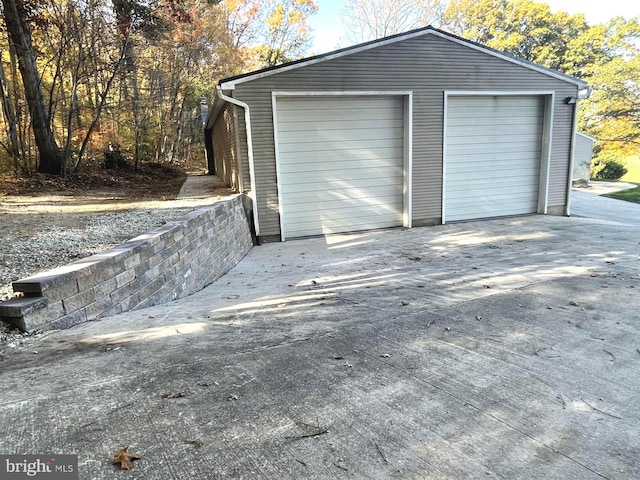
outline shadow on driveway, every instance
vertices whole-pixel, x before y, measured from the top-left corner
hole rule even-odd
[[[23,351],[4,352],[0,365],[3,396],[0,402],[0,451],[7,453],[78,453],[82,479],[337,478],[560,479],[640,479],[640,313],[640,252],[636,227],[588,219],[536,216],[301,240],[255,247],[237,267],[202,292],[177,302],[116,316],[43,336]],[[119,472],[111,464],[112,453],[125,446],[142,457],[130,472]]]

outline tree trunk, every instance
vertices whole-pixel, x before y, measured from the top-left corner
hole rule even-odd
[[[18,59],[18,64],[25,90],[25,94],[29,107],[34,137],[40,158],[38,169],[40,173],[60,174],[62,165],[62,153],[56,142],[51,129],[49,112],[46,105],[33,52],[30,32],[23,16],[22,0],[2,0],[7,31],[14,45]]]
[[[19,174],[20,163],[19,159],[20,153],[20,148],[17,133],[17,124],[14,106],[8,90],[8,85],[1,58],[1,52],[0,54],[0,86],[3,111],[8,127],[8,133],[15,174]]]

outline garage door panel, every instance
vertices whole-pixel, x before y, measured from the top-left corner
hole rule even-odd
[[[364,178],[352,179],[342,187],[334,184],[331,180],[316,181],[315,179],[307,178],[295,184],[287,187],[287,193],[292,200],[296,200],[298,194],[321,192],[326,192],[329,188],[333,192],[342,192],[352,190],[359,192],[366,192],[370,190],[372,195],[376,195],[376,188],[383,187],[392,188],[395,192],[397,189],[396,185],[401,184],[403,180],[402,176],[392,177],[386,175],[375,178]]]
[[[455,135],[447,134],[447,143],[453,146],[458,145],[475,145],[482,149],[483,146],[488,147],[497,143],[505,142],[504,135],[475,135],[472,133],[465,136],[462,134]],[[540,139],[541,129],[540,132],[534,132],[523,134],[517,132],[513,132],[513,135],[517,135],[517,139],[514,143],[519,144],[523,147],[526,148],[536,142]]]
[[[299,118],[300,114],[296,114],[296,118],[290,118],[292,115],[284,115],[279,112],[278,117],[278,123],[283,131],[306,131],[318,128],[336,129],[337,125],[349,128],[354,121],[361,122],[370,123],[376,119],[376,111],[358,109],[347,112],[333,110],[313,111],[313,117]],[[388,118],[394,120],[402,120],[404,117],[403,107],[388,110]],[[376,127],[379,125],[372,125]]]
[[[293,137],[303,131],[306,137],[310,137],[315,132],[316,134],[328,132],[338,132],[347,129],[351,129],[355,120],[349,119],[343,119],[341,120],[327,121],[321,122],[317,121],[311,122],[297,122],[289,124],[286,130],[282,129],[283,141],[288,137]],[[369,118],[358,121],[358,129],[365,130],[374,129],[379,130],[380,125],[378,120]],[[402,120],[400,115],[397,120]],[[285,125],[281,124],[282,128]]]
[[[525,191],[532,191],[537,192],[537,188],[534,188],[527,177],[515,176],[497,178],[495,175],[487,177],[487,181],[491,181],[493,188],[497,189],[501,192],[510,192],[510,194],[515,194],[522,193]],[[450,193],[457,192],[474,192],[480,195],[483,193],[482,188],[474,189],[468,185],[451,185],[448,190]],[[450,201],[454,201],[450,197]]]
[[[450,139],[454,144],[456,140],[461,138],[465,139],[470,138],[480,143],[490,143],[491,140],[496,140],[501,141],[501,137],[505,136],[504,125],[481,125],[470,128],[465,128],[462,133],[449,133]],[[519,134],[524,136],[523,141],[527,141],[528,137],[536,136],[542,131],[534,128],[536,125],[510,125],[508,135],[511,136]]]
[[[370,133],[362,136],[374,137],[373,138],[351,139],[345,139],[341,141],[334,141],[328,138],[329,142],[300,142],[280,144],[280,154],[295,153],[301,153],[325,151],[348,151],[352,149],[359,149],[374,150],[378,148],[384,148],[391,147],[402,148],[403,144],[403,140],[395,138],[380,138]],[[357,132],[354,136],[360,136]]]
[[[398,147],[381,147],[377,149],[377,155],[372,159],[371,148],[355,149],[351,151],[337,150],[310,152],[306,152],[302,155],[298,152],[299,158],[290,158],[285,167],[293,166],[297,169],[299,165],[307,165],[316,164],[325,165],[328,170],[345,163],[345,158],[355,161],[367,161],[372,165],[387,165],[389,160],[395,158]]]
[[[343,142],[361,141],[361,147],[368,147],[368,141],[375,140],[381,143],[377,144],[384,147],[384,142],[391,145],[395,145],[403,140],[403,128],[400,126],[393,129],[386,129],[382,130],[373,127],[367,128],[346,128],[317,131],[297,132],[287,132],[279,133],[278,141],[282,145],[312,144],[319,143],[318,147],[328,150],[335,148],[344,150],[350,148],[340,145]]]
[[[535,166],[531,166],[531,163],[536,161],[535,157],[528,156],[529,162],[520,160],[516,162],[509,162],[503,159],[496,159],[491,155],[487,155],[485,158],[487,165],[485,169],[477,173],[490,172],[494,174],[500,174],[500,172],[513,175],[519,173],[523,176],[531,177],[529,176],[539,171]],[[464,162],[447,169],[447,175],[453,176],[456,175],[463,175],[464,177],[460,179],[468,178],[469,170],[474,167],[478,161],[479,155],[471,157],[464,156]]]
[[[346,158],[341,162],[330,162],[326,163],[320,162],[313,162],[306,165],[302,163],[289,164],[281,167],[279,172],[287,174],[290,173],[295,176],[302,177],[309,175],[326,172],[331,168],[331,175],[327,178],[334,178],[338,179],[343,175],[359,175],[362,169],[370,170],[367,175],[372,174],[374,177],[380,174],[384,175],[387,171],[390,175],[395,175],[403,171],[398,167],[388,167],[388,162],[393,161],[393,157],[383,158],[377,158],[368,162],[366,155],[363,155],[359,157],[355,156]],[[305,166],[305,172],[300,172],[301,166]]]
[[[387,227],[401,225],[404,195],[404,103],[401,97],[343,97],[338,100],[334,98],[283,98],[276,99],[277,137],[277,155],[282,216],[282,228],[285,238]]]
[[[391,195],[387,196],[382,196],[374,202],[367,199],[357,198],[347,200],[343,199],[337,199],[332,201],[324,200],[313,202],[314,205],[318,205],[321,211],[331,209],[331,218],[356,218],[363,215],[368,216],[374,215],[379,216],[383,215],[396,217],[396,213],[394,209],[390,204],[402,200],[402,196]],[[310,201],[289,206],[286,221],[291,222],[304,221],[309,218]]]
[[[334,234],[352,231],[359,231],[389,228],[398,226],[397,220],[382,220],[378,218],[374,218],[369,221],[365,221],[361,219],[357,219],[331,223],[327,221],[323,221],[323,228],[322,232],[318,232],[315,222],[309,223],[304,229],[302,225],[288,226],[288,238],[297,238],[323,234],[324,235]]]
[[[493,115],[476,116],[470,117],[466,115],[458,118],[452,118],[448,117],[448,125],[459,126],[468,126],[472,127],[478,125],[478,120],[481,120],[483,125],[499,125],[504,124],[505,120],[508,120],[511,125],[527,125],[536,124],[542,121],[543,115],[537,115],[532,117],[513,114],[499,114]]]
[[[278,115],[281,116],[293,111],[308,112],[336,111],[340,114],[350,114],[352,110],[351,106],[358,102],[357,109],[363,111],[367,110],[376,112],[381,108],[388,110],[398,108],[402,108],[402,104],[397,102],[398,97],[387,96],[367,97],[359,97],[363,100],[370,99],[374,101],[368,102],[365,101],[357,102],[360,98],[356,97],[338,96],[334,97],[327,96],[315,97],[286,97],[282,96],[277,98],[278,106]]]
[[[318,219],[304,220],[286,225],[290,237],[300,237],[308,235],[315,235],[345,232],[350,232],[360,230],[372,230],[378,228],[398,227],[398,223],[394,215],[387,217],[382,217],[379,215],[372,215],[368,217],[361,216],[344,217],[338,218],[326,215],[320,215]],[[320,221],[323,226],[322,231],[318,231],[317,225]]]
[[[476,153],[485,153],[490,152],[510,154],[522,152],[524,146],[518,143],[500,144],[493,144],[493,149],[491,144],[483,145],[485,144],[480,145],[469,143],[468,144],[456,145],[447,144],[447,153],[450,155],[454,155]]]
[[[473,205],[479,202],[488,202],[488,201],[502,205],[514,204],[520,202],[528,202],[537,200],[537,189],[520,186],[518,187],[510,187],[500,188],[498,193],[487,193],[486,190],[473,189],[467,190],[468,196],[458,196],[448,200],[449,206],[464,205]],[[513,198],[517,195],[517,199]]]
[[[302,197],[299,193],[291,197],[292,201],[288,205],[288,211],[301,211],[313,204],[321,203],[334,205],[336,209],[356,207],[360,205],[387,205],[391,202],[401,201],[402,197],[393,187],[382,187],[375,188],[375,196],[370,195],[368,190],[366,191],[356,189],[349,191],[346,189],[328,192],[324,191],[311,192],[306,197]],[[392,204],[389,208],[393,208]]]
[[[508,112],[521,112],[524,108],[533,112],[538,112],[542,111],[542,106],[539,101],[540,96],[511,96],[490,95],[486,96],[461,96],[449,97],[448,112],[451,112],[451,116],[455,117],[457,115],[462,116],[469,112],[478,111],[482,114],[495,113],[502,114]],[[463,98],[471,99],[472,103],[462,104],[457,101]]]
[[[537,210],[542,142],[544,104],[542,96],[450,96],[448,100],[445,144],[444,221],[452,221],[499,216],[532,213]]]

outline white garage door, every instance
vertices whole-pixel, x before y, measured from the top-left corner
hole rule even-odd
[[[282,213],[281,228],[284,238],[382,228],[402,225],[404,172],[404,106],[402,97],[382,96],[363,97],[278,97],[276,101],[278,179]]]
[[[444,213],[445,221],[451,221],[532,213],[537,212],[539,189],[544,107],[544,98],[539,96],[448,96],[445,149]]]

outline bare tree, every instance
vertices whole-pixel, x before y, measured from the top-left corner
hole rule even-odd
[[[447,3],[442,0],[347,0],[343,12],[343,22],[346,32],[346,40],[352,43],[364,42],[422,27],[431,24],[439,25]]]

